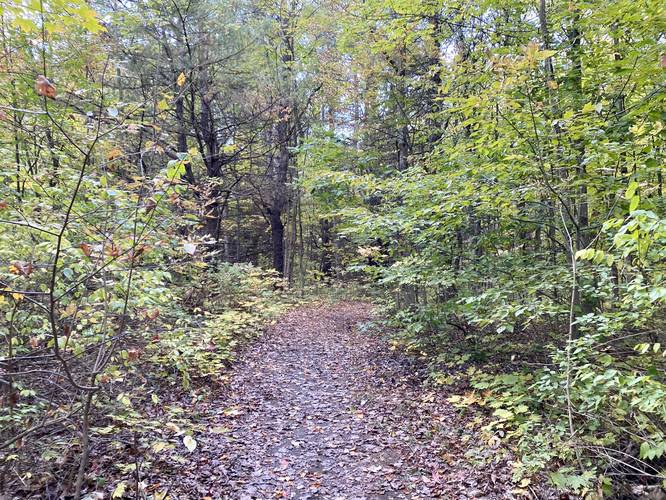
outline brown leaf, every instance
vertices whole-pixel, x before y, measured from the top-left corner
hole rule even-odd
[[[147,310],[145,313],[145,317],[150,320],[155,320],[160,314],[160,310],[156,308],[151,310]]]
[[[123,156],[123,152],[121,149],[117,148],[112,148],[107,154],[107,158],[110,162],[118,158]]]
[[[43,75],[38,75],[35,81],[35,90],[38,95],[47,97],[51,99],[56,99],[56,89],[54,85]]]
[[[148,199],[147,199],[144,205],[144,208],[147,213],[149,213],[155,209],[157,205],[156,199],[150,198]]]
[[[3,210],[8,208],[9,206],[9,204],[5,201],[0,200],[0,210]]]
[[[120,249],[116,244],[112,243],[106,246],[106,248],[105,253],[110,256],[113,257],[118,257],[121,253]]]
[[[666,54],[662,54],[660,57],[660,66],[662,69],[666,69]]]
[[[10,273],[27,277],[33,272],[33,268],[32,264],[22,261],[14,261],[10,264],[9,269]]]
[[[140,245],[130,251],[130,256],[132,261],[134,261],[140,257],[145,251],[146,250],[146,246],[144,245]]]
[[[77,311],[77,304],[74,302],[70,302],[65,309],[61,315],[62,318],[73,316]]]
[[[79,246],[79,247],[82,251],[86,257],[90,257],[92,253],[92,246],[87,243],[81,243]]]

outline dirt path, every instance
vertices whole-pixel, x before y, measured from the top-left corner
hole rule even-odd
[[[211,432],[198,437],[199,447],[188,470],[171,490],[177,498],[354,498],[510,498],[501,485],[507,479],[485,471],[477,471],[461,460],[464,451],[457,432],[450,428],[455,418],[455,411],[421,386],[379,340],[360,331],[356,326],[370,318],[372,309],[365,303],[345,303],[332,306],[310,306],[289,312],[251,349],[235,367],[230,385],[233,391],[211,423]]]

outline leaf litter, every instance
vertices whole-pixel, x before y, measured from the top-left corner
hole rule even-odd
[[[516,498],[506,454],[473,465],[465,456],[473,437],[455,408],[446,401],[446,394],[438,394],[426,386],[404,358],[390,351],[385,341],[375,335],[362,332],[356,326],[373,318],[372,306],[364,301],[302,306],[287,313],[240,357],[228,379],[226,392],[213,401],[205,417],[204,432],[196,435],[196,449],[185,457],[171,472],[175,477],[159,479],[169,485],[169,496],[180,499],[327,498],[339,499]]]

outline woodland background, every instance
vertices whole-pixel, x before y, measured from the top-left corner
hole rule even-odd
[[[0,488],[10,495],[81,495],[96,488],[114,494],[160,498],[160,492],[141,491],[141,473],[167,452],[182,453],[195,449],[194,425],[174,394],[201,401],[220,383],[236,349],[290,304],[346,285],[375,298],[387,319],[380,326],[395,346],[428,366],[428,383],[449,387],[448,402],[479,415],[474,424],[483,446],[504,448],[514,456],[514,488],[525,488],[536,474],[565,491],[619,496],[664,483],[666,463],[666,342],[665,333],[666,209],[663,188],[666,110],[666,6],[658,0],[573,1],[355,0],[13,0],[0,2],[0,394]]]

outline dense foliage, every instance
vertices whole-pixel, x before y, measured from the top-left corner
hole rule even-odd
[[[82,495],[101,479],[90,472],[91,456],[119,457],[120,479],[103,486],[117,497],[141,492],[141,473],[163,449],[195,449],[195,427],[173,394],[189,394],[197,402],[221,383],[236,346],[260,332],[263,324],[295,300],[285,289],[359,280],[379,294],[393,345],[425,361],[432,383],[447,388],[449,403],[479,415],[474,421],[487,446],[511,455],[518,490],[544,469],[556,487],[581,493],[622,495],[626,484],[654,487],[666,481],[666,265],[666,209],[663,189],[666,83],[666,7],[658,0],[500,2],[444,0],[249,1],[0,0],[0,228],[0,490]]]
[[[461,407],[487,407],[493,418],[478,423],[490,446],[503,438],[515,452],[514,470],[517,481],[546,468],[557,486],[585,492],[617,491],[622,477],[653,484],[664,480],[666,452],[666,357],[664,333],[664,258],[666,250],[663,187],[665,78],[664,7],[660,2],[541,2],[540,6],[483,1],[475,4],[376,1],[359,4],[351,12],[342,40],[367,39],[362,47],[349,42],[339,48],[353,60],[363,114],[347,144],[333,137],[312,142],[317,166],[311,182],[313,192],[336,220],[338,235],[360,246],[352,269],[365,271],[388,291],[396,344],[430,360],[435,381],[457,387],[450,401]]]

